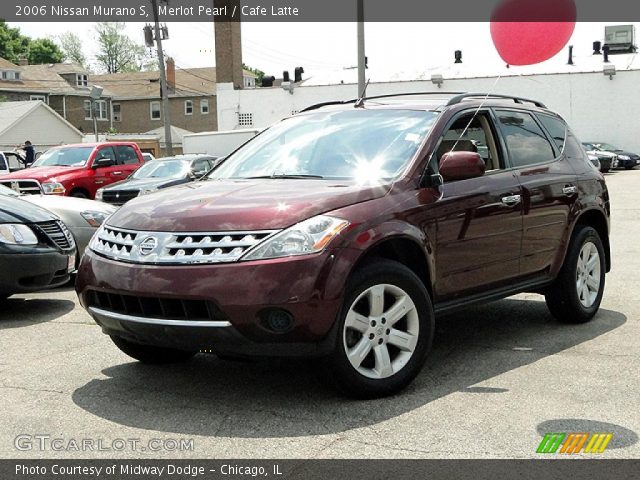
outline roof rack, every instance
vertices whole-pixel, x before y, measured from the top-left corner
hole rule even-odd
[[[445,96],[454,95],[448,101],[446,105],[450,106],[458,104],[468,98],[482,98],[503,99],[512,100],[516,103],[531,103],[540,108],[547,109],[546,105],[538,101],[521,97],[507,95],[484,93],[446,92],[432,91],[427,92],[413,92],[388,94],[364,97],[363,100],[370,100],[408,96],[435,95]],[[314,110],[325,106],[336,105],[344,105],[357,102],[359,99],[350,99],[352,100],[331,101],[315,104],[305,108],[299,112],[302,112]]]
[[[458,96],[465,93],[460,91],[452,92],[447,92],[431,91],[429,92],[412,92],[389,94],[363,97],[363,100],[370,100],[395,97],[429,95],[442,95],[446,96],[450,95],[454,95]],[[350,99],[352,100],[336,101],[331,101],[314,104],[300,111],[303,112],[313,110],[326,106],[335,105],[343,105],[351,103],[355,103],[359,99]]]
[[[468,98],[483,98],[481,97],[496,99],[503,99],[512,100],[516,103],[531,103],[540,108],[547,109],[546,105],[541,102],[534,100],[526,98],[514,96],[506,95],[495,94],[485,93],[463,93],[453,97],[448,101],[447,106],[455,105],[460,103],[464,100]]]

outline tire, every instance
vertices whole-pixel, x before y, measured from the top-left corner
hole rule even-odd
[[[599,309],[605,285],[605,254],[601,239],[594,228],[586,226],[577,226],[572,238],[564,263],[556,280],[547,291],[545,296],[547,305],[553,316],[562,323],[584,323],[592,319]],[[590,259],[592,264],[588,265]]]
[[[636,166],[634,165],[625,165],[625,167],[623,167],[627,170],[631,170]]]
[[[431,348],[434,332],[434,313],[429,295],[422,281],[410,270],[400,263],[379,259],[356,271],[348,283],[342,309],[338,318],[336,341],[333,353],[324,361],[323,368],[326,377],[341,391],[349,396],[362,399],[383,397],[397,393],[409,384],[419,373]],[[361,357],[355,356],[356,352],[361,352]],[[354,358],[352,363],[347,352]],[[394,313],[400,307],[404,308]]]
[[[83,192],[81,191],[75,190],[77,191],[72,191],[70,194],[71,197],[87,199],[89,199],[89,196]]]
[[[610,171],[610,167],[605,167],[607,168],[602,168],[601,171],[603,173],[608,173]]]
[[[162,364],[181,363],[190,360],[197,352],[193,352],[134,343],[117,336],[110,336],[113,343],[123,352],[129,356],[143,363],[152,364]]]

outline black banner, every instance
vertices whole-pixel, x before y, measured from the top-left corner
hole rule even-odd
[[[603,21],[628,22],[640,20],[640,3],[628,0],[608,0],[605,5],[601,0],[385,0],[364,0],[364,20],[368,22],[477,22],[490,21],[495,14],[502,21]],[[353,22],[357,20],[357,0],[171,0],[167,2],[159,1],[159,17],[162,22],[202,22],[225,21],[264,22]],[[153,19],[151,0],[23,0],[5,1],[0,2],[0,17],[10,22],[81,22],[104,21],[149,22]]]
[[[640,460],[592,460],[586,459],[568,460],[539,460],[0,460],[0,479],[5,480],[88,480],[93,479],[134,480],[176,480],[199,479],[215,480],[230,479],[236,480],[260,478],[303,480],[374,480],[378,479],[401,480],[456,480],[460,479],[487,480],[541,480],[555,478],[559,479],[602,480],[614,479],[627,480],[637,479],[640,471]]]

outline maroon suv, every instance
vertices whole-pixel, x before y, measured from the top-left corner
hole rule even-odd
[[[603,176],[591,165],[580,143],[562,119],[539,102],[519,98],[470,94],[451,96],[421,94],[389,96],[314,106],[271,127],[228,157],[207,179],[135,199],[111,216],[95,236],[80,266],[76,286],[82,304],[122,351],[143,362],[159,363],[186,360],[201,350],[228,356],[320,356],[332,379],[349,394],[365,398],[392,394],[407,385],[419,372],[432,343],[435,315],[522,292],[544,293],[551,313],[560,321],[575,323],[591,320],[599,308],[609,267],[609,198]]]

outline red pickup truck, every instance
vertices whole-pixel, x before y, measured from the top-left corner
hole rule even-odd
[[[66,145],[50,149],[38,158],[30,168],[0,177],[0,183],[21,193],[60,195],[94,199],[97,189],[118,181],[123,180],[144,163],[141,151],[135,143],[125,142],[105,142]]]

